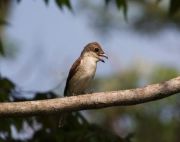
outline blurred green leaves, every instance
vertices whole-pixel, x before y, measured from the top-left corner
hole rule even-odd
[[[116,0],[114,1],[118,9],[124,8],[123,9],[123,10],[125,18],[126,18],[127,14],[127,0]],[[111,0],[105,0],[105,4],[107,5],[111,2],[114,2]]]
[[[123,13],[126,20],[127,19],[128,3],[128,1],[126,0],[104,0],[106,5],[109,5],[110,2],[115,4],[118,9],[123,9]],[[180,1],[178,0],[170,0],[169,9],[169,14],[172,15],[173,15],[179,12],[180,10]],[[73,10],[71,9],[73,8],[70,0],[54,0],[54,1],[58,8],[63,9],[64,6],[68,8],[69,10]],[[0,26],[5,25],[9,24],[8,23],[4,18],[0,17]],[[0,40],[0,55],[4,55],[4,50],[3,48],[5,47],[1,46],[4,44],[2,44],[2,40]],[[43,0],[43,1],[47,6],[50,2],[50,0]],[[17,3],[19,3],[23,1],[24,0],[16,0]],[[139,1],[142,3],[143,3],[143,1]],[[146,29],[148,29],[147,27]]]
[[[116,0],[116,4],[118,9],[123,8],[123,11],[125,19],[127,18],[127,1],[125,0]]]
[[[0,141],[17,142],[42,142],[46,141],[61,142],[97,142],[101,141],[106,142],[125,142],[123,139],[111,132],[97,125],[89,123],[79,112],[71,113],[67,118],[66,122],[67,122],[63,128],[58,128],[59,119],[61,115],[60,114],[52,115],[41,116],[14,118],[0,118]],[[21,92],[15,91],[15,84],[10,81],[9,79],[0,77],[0,102],[15,101],[29,101],[24,97],[18,97]],[[37,92],[31,100],[44,99],[56,98],[58,96],[52,92]],[[33,132],[32,136],[28,134],[27,129]],[[16,131],[16,138],[14,137],[13,132]],[[22,138],[23,135],[27,137]],[[12,131],[12,126],[14,129]]]
[[[169,13],[170,15],[174,15],[176,12],[180,12],[180,1],[178,0],[171,0],[170,3]]]
[[[0,76],[0,102],[7,101],[9,101],[9,95],[14,88],[15,87],[13,83],[6,78],[1,78]]]
[[[3,26],[7,26],[9,23],[0,16],[0,28]],[[4,55],[5,54],[2,40],[0,37],[0,55]]]
[[[4,55],[4,51],[3,44],[0,38],[0,55]]]
[[[111,108],[100,110],[91,111],[93,118],[94,122],[100,120],[98,125],[106,126],[106,129],[110,127],[120,135],[125,133],[127,135],[134,133],[132,141],[139,142],[145,142],[143,141],[150,142],[154,141],[163,142],[172,142],[179,141],[179,135],[180,127],[180,110],[179,112],[180,103],[179,94],[171,97],[157,101],[152,102],[134,106]],[[125,89],[139,87],[153,83],[161,82],[176,77],[180,75],[180,71],[176,68],[159,64],[154,66],[153,66],[151,70],[146,70],[147,65],[139,67],[140,66],[132,66],[120,71],[113,75],[108,76],[104,76],[96,79],[94,83],[95,86],[98,91],[109,91],[109,90],[113,91],[121,89]],[[124,115],[127,119],[123,119]],[[160,131],[162,133],[156,133]]]
[[[63,6],[67,7],[68,9],[72,10],[72,8],[70,0],[55,0],[56,5],[61,9],[63,8]],[[50,1],[48,0],[43,0],[46,5],[48,5]]]
[[[8,25],[8,22],[2,18],[0,18],[0,26],[7,25]]]
[[[180,75],[179,71],[177,69],[170,67],[161,66],[157,66],[150,75],[149,78],[149,82],[154,83],[156,83],[169,80],[170,79],[178,76],[179,75]]]
[[[176,128],[178,132],[180,128],[176,127],[178,124],[177,119],[173,118],[173,125],[171,121],[168,124],[164,123],[164,119],[166,120],[168,116],[164,117],[164,112],[170,105],[174,106],[172,113],[177,111],[178,107],[176,107],[178,99],[169,102],[167,98],[162,105],[156,105],[161,101],[148,104],[141,105],[136,107],[129,107],[125,109],[124,107],[118,108],[109,108],[108,111],[98,111],[98,113],[105,113],[102,115],[110,118],[103,121],[103,126],[89,123],[84,116],[77,112],[71,114],[67,119],[66,125],[62,128],[58,128],[58,124],[61,114],[31,117],[17,118],[0,118],[1,123],[0,124],[0,141],[17,142],[25,142],[23,141],[32,142],[42,142],[47,141],[60,142],[58,141],[65,142],[71,141],[76,142],[97,142],[101,141],[106,142],[126,142],[128,139],[123,139],[117,135],[113,131],[113,126],[116,126],[117,131],[122,124],[117,126],[113,124],[118,124],[116,121],[121,119],[121,116],[131,117],[135,124],[135,133],[133,137],[140,142],[146,141],[148,137],[148,142],[153,141],[162,141],[169,142],[178,136],[174,132],[175,127]],[[97,82],[97,89],[103,88],[103,90],[112,89],[122,89],[133,88],[139,86],[139,82],[143,76],[139,71],[138,68],[133,66],[132,67],[120,72],[115,75],[99,78]],[[15,90],[16,87],[15,84],[8,79],[0,77],[0,102],[15,101],[28,101],[27,98],[18,97],[17,92],[13,91]],[[154,68],[147,79],[154,82],[161,81],[175,77],[179,75],[179,71],[171,67],[161,66],[159,65]],[[58,96],[52,92],[37,92],[31,100],[55,98]],[[27,129],[31,129],[33,133],[32,136],[22,139],[19,137],[15,139],[12,134],[12,125],[15,129],[17,136],[23,132],[26,136],[28,132],[24,132],[26,128]],[[155,130],[161,131],[161,134],[157,134]],[[149,133],[154,134],[154,138],[149,135]],[[111,124],[112,126],[111,131],[108,129]],[[100,119],[99,114],[97,119]],[[17,94],[12,94],[14,92]],[[176,116],[178,118],[177,113]],[[121,129],[118,131],[122,131]]]
[[[134,88],[138,87],[140,78],[140,73],[137,69],[132,67],[132,68],[127,69],[116,74],[114,74],[105,78],[98,78],[94,80],[94,86],[93,84],[94,88],[95,88],[99,91],[107,91],[128,89]]]
[[[114,2],[116,5],[118,9],[119,9],[123,8],[123,12],[125,17],[126,17],[127,13],[128,6],[127,5],[128,1],[126,0],[104,0],[107,6],[110,2]],[[169,14],[172,15],[179,11],[180,9],[180,1],[178,0],[170,0],[169,10]],[[64,7],[62,6],[66,6],[68,9],[72,10],[72,8],[70,0],[55,0],[56,5],[61,9]],[[50,1],[48,0],[43,0],[46,5],[48,5]],[[22,0],[16,0],[19,4]]]
[[[87,122],[82,119],[81,114],[75,113],[68,118],[68,124],[63,128],[58,128],[59,115],[55,116],[43,116],[39,117],[19,118],[10,118],[0,119],[0,134],[4,134],[4,138],[0,137],[0,141],[16,142],[17,141],[21,142],[24,141],[31,142],[52,141],[57,142],[61,141],[63,142],[67,141],[80,142],[95,142],[99,141],[108,142],[119,142],[123,141],[120,137],[109,131],[109,127],[105,128],[97,125],[91,124]],[[131,106],[130,111],[125,110],[121,107],[118,112],[114,112],[114,119],[106,120],[113,125],[116,124],[114,120],[119,120],[123,114],[127,115],[135,120],[136,126],[135,132],[137,132],[137,135],[135,134],[138,140],[143,142],[147,140],[150,141],[159,141],[166,138],[166,141],[171,141],[177,137],[180,130],[179,126],[180,123],[173,116],[173,120],[165,124],[161,121],[167,119],[161,116],[160,116],[161,112],[171,105],[173,107],[173,111],[178,117],[178,111],[180,102],[177,101],[180,99],[175,99],[176,101],[169,102],[165,102],[161,107],[155,103],[152,105],[147,105],[148,109],[147,111],[145,105],[141,105],[144,107],[141,109],[137,109],[137,106],[134,110]],[[131,68],[120,72],[114,75],[101,78],[97,79],[95,83],[94,83],[97,90],[115,90],[133,88],[137,87],[143,75],[135,68]],[[147,82],[155,83],[160,81],[164,81],[179,75],[179,71],[171,67],[168,67],[157,65],[147,78]],[[27,101],[27,98],[18,98],[13,92],[15,88],[15,84],[6,78],[0,78],[0,102],[15,101]],[[32,129],[34,134],[30,137],[24,140],[18,139],[13,139],[11,127],[14,126],[19,134],[24,128],[24,123],[28,124],[28,127]],[[37,92],[32,100],[54,98],[59,97],[52,92],[47,92],[39,93]],[[118,9],[123,9],[124,15],[126,16],[128,6],[126,0],[114,0],[114,5],[115,3]],[[170,13],[173,14],[177,12],[180,8],[180,0],[171,0],[170,5]],[[71,2],[68,0],[55,0],[56,4],[61,10],[64,6],[71,10],[72,8]],[[3,45],[0,39],[0,54],[4,56],[4,50]],[[0,19],[0,25],[7,25],[7,21]],[[44,2],[47,6],[49,4],[50,0],[44,0]],[[108,6],[108,3],[112,0],[104,0]],[[108,112],[105,112],[104,116],[108,116]],[[164,115],[167,117],[170,114],[168,113]],[[23,0],[17,0],[18,3]],[[112,113],[114,109],[111,108]],[[158,118],[162,117],[161,120]],[[148,135],[151,133],[153,135]],[[128,115],[131,114],[132,116]]]
[[[44,2],[47,6],[49,4],[49,0],[44,0]]]
[[[65,6],[71,10],[72,10],[72,9],[71,5],[70,0],[55,0],[56,3],[59,8],[62,9],[63,7],[64,6]]]

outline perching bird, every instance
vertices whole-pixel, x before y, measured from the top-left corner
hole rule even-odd
[[[69,73],[64,91],[64,96],[68,96],[84,94],[89,84],[94,77],[96,70],[98,60],[104,62],[103,57],[108,58],[102,49],[100,45],[96,42],[93,42],[86,45],[81,53],[80,57],[75,61],[70,70]]]
[[[64,96],[70,96],[84,94],[95,74],[98,60],[99,61],[104,62],[103,57],[107,58],[108,59],[107,55],[105,54],[100,45],[96,42],[93,42],[86,45],[81,53],[79,58],[75,61],[70,70],[69,73],[64,91]],[[65,123],[69,114],[70,113],[65,113],[61,114],[60,120],[59,123],[59,127],[62,127]]]

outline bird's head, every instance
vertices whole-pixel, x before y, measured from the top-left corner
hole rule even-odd
[[[83,56],[87,56],[95,58],[98,63],[98,61],[105,62],[103,58],[109,59],[108,58],[108,57],[105,53],[101,47],[99,43],[95,42],[91,42],[93,43],[90,43],[86,45],[81,53],[82,58]]]

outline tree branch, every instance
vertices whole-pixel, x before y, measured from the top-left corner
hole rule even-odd
[[[24,116],[40,115],[51,114],[53,114],[66,111],[75,111],[91,109],[103,108],[113,106],[121,106],[134,105],[152,101],[164,98],[180,92],[180,76],[178,77],[170,80],[163,83],[155,84],[146,86],[146,87],[134,89],[117,91],[109,92],[103,92],[83,95],[75,96],[60,98],[44,100],[31,101],[19,102],[12,102],[0,103],[0,117]]]

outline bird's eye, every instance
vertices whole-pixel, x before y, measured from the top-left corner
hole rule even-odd
[[[95,48],[95,50],[94,48],[95,52],[99,52],[99,48]]]

